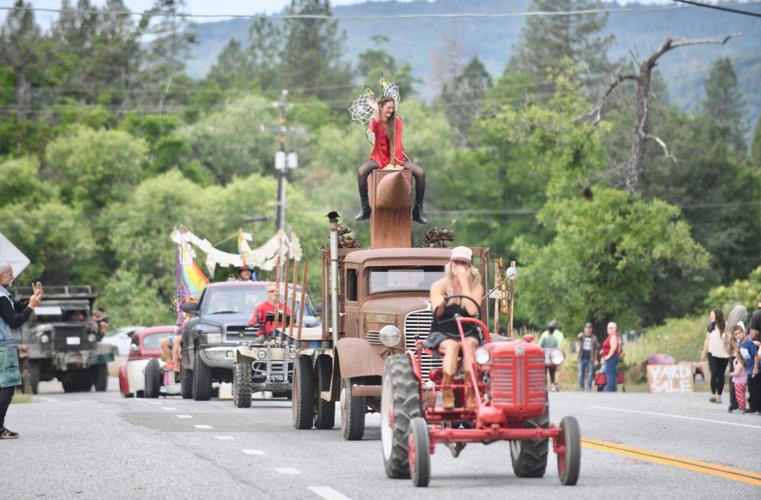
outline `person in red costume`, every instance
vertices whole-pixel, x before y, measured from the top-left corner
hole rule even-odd
[[[374,114],[370,120],[369,127],[375,136],[374,146],[369,160],[358,169],[358,184],[361,202],[360,212],[354,218],[358,221],[369,219],[371,212],[368,195],[368,178],[372,170],[389,166],[400,167],[411,171],[415,180],[415,204],[413,210],[413,221],[423,224],[428,222],[423,212],[423,203],[425,191],[425,173],[424,169],[410,160],[406,155],[402,142],[402,119],[396,115],[396,104],[392,97],[384,96],[376,103],[374,99],[369,99],[368,104],[373,108]]]
[[[266,320],[267,313],[274,313],[275,309],[275,303],[277,290],[275,284],[267,286],[267,299],[257,306],[248,322],[249,325],[258,324],[263,325],[258,334],[259,336],[266,335],[272,335],[274,332],[274,321]],[[291,309],[287,307],[279,300],[278,307],[279,312],[285,310],[286,315],[291,316]],[[287,323],[281,319],[279,324],[283,325]]]

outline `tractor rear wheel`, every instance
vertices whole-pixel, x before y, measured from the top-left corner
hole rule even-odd
[[[408,441],[411,420],[417,417],[422,417],[419,382],[413,371],[412,362],[406,354],[389,356],[385,362],[381,400],[381,437],[385,468],[388,478],[410,478],[410,471]]]
[[[154,399],[159,397],[160,391],[160,382],[161,373],[159,361],[156,359],[152,359],[146,364],[144,376],[145,397]]]
[[[345,440],[360,440],[364,437],[366,409],[366,401],[364,396],[353,396],[351,387],[355,384],[363,384],[363,379],[358,377],[346,380],[342,378],[341,387],[341,397],[340,401],[341,411],[341,429]]]
[[[573,417],[567,416],[561,420],[560,425],[562,441],[561,443],[564,447],[564,454],[557,454],[557,463],[560,480],[563,485],[573,486],[577,483],[580,470],[581,454],[580,431],[578,421]]]
[[[331,383],[333,364],[333,359],[326,355],[318,356],[315,368],[317,384],[316,398],[317,402],[317,411],[314,420],[314,426],[318,429],[333,429],[335,421],[335,403],[332,401],[327,401],[321,397],[322,391],[331,391]]]
[[[303,430],[312,428],[314,419],[314,391],[315,387],[314,374],[311,358],[308,356],[299,356],[294,366],[293,385],[293,395],[292,408],[293,424],[295,428]]]
[[[234,405],[238,408],[250,408],[252,392],[251,390],[252,374],[251,364],[247,361],[243,360],[234,364],[233,371],[233,399]]]
[[[427,487],[429,483],[431,474],[430,453],[430,442],[427,425],[426,421],[421,417],[414,417],[410,423],[410,432],[408,441],[409,453],[409,464],[412,482],[417,487]]]
[[[511,441],[509,445],[512,464],[515,475],[522,478],[539,478],[544,476],[546,470],[549,445],[549,438],[533,440],[528,439]],[[549,415],[548,406],[545,406],[545,410],[543,414],[538,417],[527,421],[524,425],[525,428],[547,428],[549,425]]]

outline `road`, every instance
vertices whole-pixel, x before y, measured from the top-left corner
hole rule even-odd
[[[290,401],[255,399],[251,409],[236,409],[230,400],[196,402],[174,398],[157,400],[123,399],[116,390],[117,379],[110,379],[110,392],[62,394],[59,384],[45,383],[32,403],[11,405],[6,424],[21,435],[20,440],[0,442],[0,498],[127,498],[150,498],[382,499],[392,498],[449,499],[501,499],[515,495],[529,495],[533,498],[651,498],[677,495],[682,498],[761,498],[761,415],[727,415],[724,405],[709,404],[705,394],[615,394],[566,392],[551,394],[551,418],[556,423],[564,414],[578,417],[584,441],[579,485],[566,488],[559,483],[553,454],[544,479],[518,479],[512,472],[506,443],[469,445],[457,460],[441,444],[433,457],[431,487],[416,490],[409,480],[391,480],[384,476],[377,415],[368,416],[368,430],[362,442],[345,442],[338,431],[296,431],[291,424]]]

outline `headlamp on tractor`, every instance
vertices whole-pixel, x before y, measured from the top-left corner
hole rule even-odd
[[[401,335],[400,331],[396,326],[392,325],[387,325],[380,329],[379,335],[381,343],[386,347],[391,348],[396,347],[401,341]]]
[[[267,353],[266,350],[262,349],[261,349],[257,351],[257,357],[259,360],[263,360],[267,357]]]
[[[490,354],[488,350],[483,348],[478,348],[475,352],[475,357],[477,364],[484,365],[488,363],[490,359]]]
[[[220,333],[207,333],[206,336],[207,343],[211,344],[220,343],[222,342],[222,334]]]

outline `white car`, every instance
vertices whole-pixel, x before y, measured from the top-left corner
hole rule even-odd
[[[103,343],[116,346],[118,351],[118,356],[126,358],[129,355],[131,339],[132,334],[136,331],[146,327],[140,326],[126,326],[128,327],[123,327],[107,332],[101,341]]]

